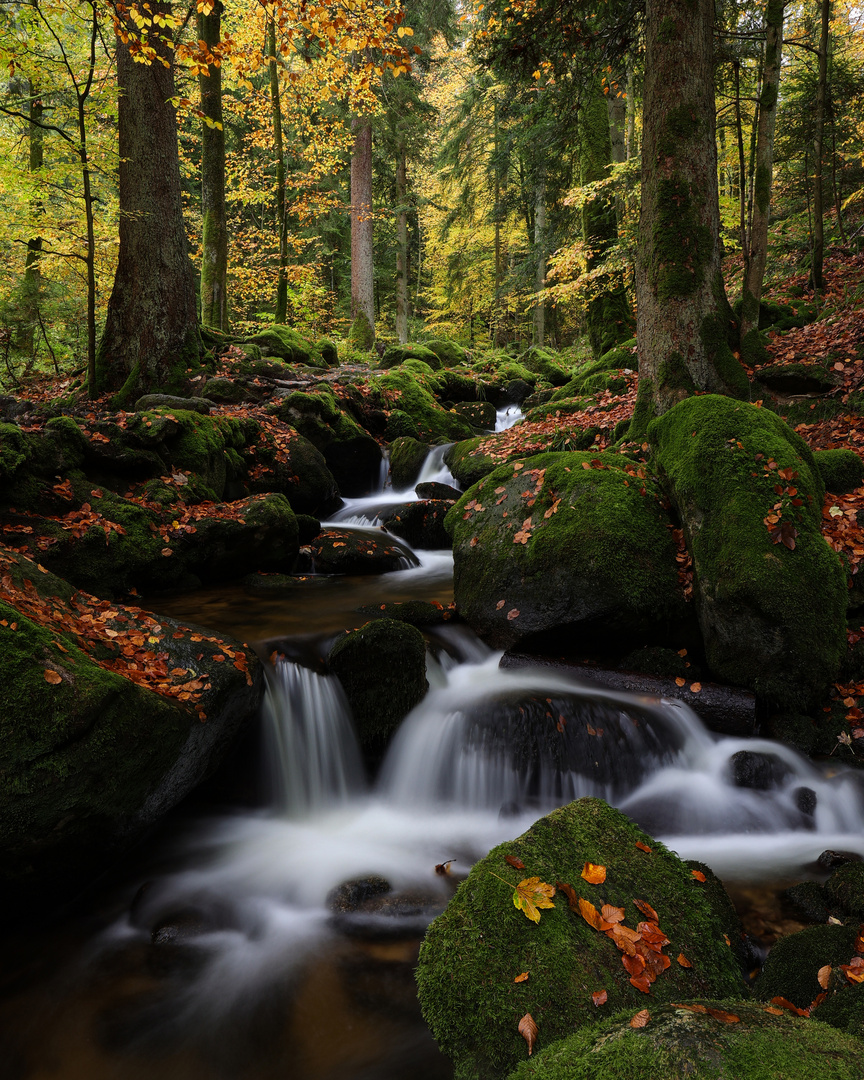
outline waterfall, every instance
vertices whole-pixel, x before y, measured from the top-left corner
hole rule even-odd
[[[499,432],[507,430],[523,419],[523,413],[521,407],[515,404],[510,404],[497,409],[496,418],[495,432]]]
[[[415,484],[431,482],[441,483],[458,489],[459,485],[444,462],[444,456],[453,444],[449,443],[439,446],[435,446],[430,449],[424,461],[419,475]]]
[[[265,724],[272,750],[271,774],[275,807],[289,816],[303,816],[343,804],[364,789],[364,771],[347,701],[336,677],[321,675],[290,661],[279,661],[269,683],[265,705]]]

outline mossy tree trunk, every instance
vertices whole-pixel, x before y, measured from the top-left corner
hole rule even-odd
[[[813,202],[813,247],[811,273],[811,286],[818,291],[824,289],[823,263],[824,257],[824,216],[823,183],[824,126],[828,95],[827,84],[827,69],[830,11],[830,0],[821,0],[821,28],[818,49],[818,77],[815,113]]]
[[[588,303],[586,320],[590,344],[595,356],[599,357],[619,343],[632,337],[633,327],[632,315],[624,286],[617,276],[601,274],[591,283],[592,294]],[[611,158],[611,145],[608,107],[598,76],[585,91],[585,101],[580,114],[579,140],[580,144],[580,181],[583,186],[606,179]],[[582,227],[587,256],[587,269],[593,272],[602,262],[608,249],[618,238],[616,207],[611,199],[598,197],[584,203],[582,213]]]
[[[275,28],[275,18],[271,16],[268,22],[268,42],[267,46],[274,146],[276,157],[276,186],[277,226],[279,242],[279,253],[275,318],[275,323],[281,325],[285,323],[287,316],[287,225],[285,199],[285,170],[280,90],[277,63]]]
[[[396,173],[397,229],[397,245],[396,260],[397,280],[396,303],[396,326],[397,340],[403,344],[408,342],[408,272],[407,185],[407,157],[404,144],[400,144],[397,152],[398,156]]]
[[[534,244],[536,264],[535,269],[535,299],[533,313],[533,344],[542,348],[545,340],[545,303],[541,294],[545,287],[547,262],[546,211],[546,169],[541,157],[537,167],[535,184],[534,231]]]
[[[749,236],[749,256],[742,286],[742,303],[740,323],[741,354],[745,357],[754,340],[754,333],[758,331],[760,302],[767,257],[767,243],[772,189],[774,140],[781,69],[783,29],[785,10],[785,0],[768,0],[764,17],[765,43],[762,90],[760,96],[756,138],[754,200]]]
[[[355,135],[351,159],[351,279],[352,313],[354,319],[362,316],[374,333],[375,317],[374,304],[373,256],[372,183],[372,131],[369,117],[354,117],[351,125]]]
[[[156,389],[180,390],[187,380],[187,369],[198,364],[202,347],[197,324],[195,284],[183,217],[175,108],[169,100],[175,96],[173,52],[154,37],[150,40],[158,55],[152,64],[134,63],[127,44],[117,41],[120,218],[118,264],[96,363],[97,389],[120,391],[119,404]],[[151,4],[153,14],[168,14],[172,5],[162,2]]]
[[[227,279],[228,257],[228,234],[225,199],[225,143],[222,114],[222,83],[221,66],[210,64],[207,75],[199,75],[201,106],[203,114],[201,171],[202,193],[202,210],[201,319],[202,324],[224,331],[228,331]],[[221,42],[221,16],[223,8],[221,0],[217,0],[211,14],[198,13],[198,36],[211,50]]]
[[[42,283],[41,260],[43,241],[41,235],[28,238],[21,303],[21,325],[16,335],[16,346],[25,353],[33,354],[35,329],[38,319],[38,309]],[[29,171],[35,175],[41,171],[44,159],[43,103],[40,93],[31,79],[27,81],[29,104]],[[34,216],[37,220],[44,212],[41,198],[35,198],[31,204]]]
[[[660,415],[696,390],[749,398],[749,381],[728,345],[733,323],[721,272],[713,68],[713,0],[693,0],[685,6],[673,0],[647,0],[646,44],[639,241],[636,267],[640,392],[631,432],[640,435],[653,415]]]

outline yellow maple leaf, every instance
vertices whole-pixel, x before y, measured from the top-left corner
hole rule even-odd
[[[556,892],[555,886],[541,881],[539,877],[524,878],[515,888],[513,894],[513,903],[516,908],[522,911],[529,920],[539,924],[540,916],[540,909],[554,908],[551,898]]]

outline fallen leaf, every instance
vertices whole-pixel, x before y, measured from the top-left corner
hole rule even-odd
[[[583,918],[595,929],[599,931],[604,932],[612,928],[613,925],[603,920],[594,905],[585,899],[580,897],[578,901],[579,910]]]
[[[454,860],[452,859],[435,865],[435,872],[437,876],[445,876],[450,874],[450,865]]]
[[[504,600],[500,600],[496,605],[496,610],[499,610],[505,605],[506,601]]]
[[[695,693],[699,693],[701,691],[702,687],[700,682],[693,682],[690,687],[691,692]]]
[[[539,877],[532,877],[523,880],[515,888],[513,894],[513,905],[524,913],[527,918],[536,923],[540,920],[540,909],[554,908],[551,898],[555,893],[555,886],[541,881]]]
[[[601,909],[601,917],[607,922],[611,924],[619,923],[623,922],[625,915],[624,909],[608,904],[604,904]]]
[[[606,881],[606,867],[588,862],[585,862],[581,877],[592,884],[600,884]]]
[[[855,952],[859,954],[864,954],[864,924],[860,924],[858,934],[855,943]]]
[[[706,875],[701,871],[697,870],[691,870],[691,874],[697,881],[705,883],[706,879]]]
[[[678,687],[682,687],[685,685],[686,681],[683,677],[676,677],[675,682]]]
[[[518,617],[520,613],[519,610],[514,608],[510,610],[507,614],[507,619],[512,621]]]
[[[792,1012],[799,1016],[806,1017],[809,1015],[808,1010],[799,1008],[787,999],[781,996],[776,996],[771,999],[772,1004],[779,1006]]]
[[[639,952],[631,956],[625,955],[622,956],[622,963],[625,969],[631,977],[637,977],[643,974],[646,965],[645,958]]]
[[[637,909],[649,919],[656,923],[659,923],[659,916],[650,904],[646,901],[634,898],[633,902]]]
[[[650,1019],[650,1014],[647,1009],[643,1009],[635,1014],[630,1021],[630,1027],[637,1029],[644,1028],[648,1023]]]
[[[606,990],[603,990],[592,992],[592,1000],[595,1007],[603,1006],[608,999],[608,994]]]
[[[647,853],[651,853],[652,848],[640,841],[635,842],[635,847],[640,850]]]
[[[52,669],[44,669],[44,675],[45,681],[52,685],[56,685],[62,682],[62,676],[56,671]]]
[[[707,1008],[704,1006],[699,1004],[679,1003],[673,1003],[669,1003],[674,1007],[697,1013],[703,1014],[707,1013]]]
[[[561,881],[556,881],[556,888],[560,891],[567,897],[570,910],[576,912],[580,912],[579,903],[579,897],[572,885]]]
[[[827,964],[822,966],[817,973],[817,980],[820,986],[825,990],[827,990],[829,983],[831,972],[831,964]]]
[[[724,1010],[712,1007],[707,1007],[706,1010],[708,1015],[719,1021],[730,1024],[740,1022],[740,1017]]]
[[[526,1013],[519,1022],[518,1027],[518,1031],[526,1041],[528,1048],[528,1055],[531,1055],[535,1044],[538,1032],[538,1028],[530,1013]]]
[[[514,983],[521,983],[526,982],[529,978],[529,972],[524,972],[514,977]]]
[[[692,968],[692,964],[682,953],[677,956],[677,961],[679,965],[685,968]]]
[[[521,860],[514,856],[509,855],[505,856],[505,861],[511,866],[516,869],[520,869],[521,870],[525,868],[525,864]]]

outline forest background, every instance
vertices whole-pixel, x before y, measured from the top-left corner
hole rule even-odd
[[[83,372],[89,323],[100,332],[116,270],[120,221],[116,31],[132,36],[134,60],[161,62],[149,39],[159,32],[172,38],[183,206],[203,323],[243,333],[267,321],[285,322],[307,336],[346,337],[362,293],[371,309],[379,342],[449,336],[472,348],[519,342],[565,347],[579,341],[597,292],[622,288],[632,297],[638,222],[644,50],[640,7],[621,2],[554,4],[533,0],[455,7],[447,0],[412,0],[406,5],[370,0],[289,6],[244,0],[227,5],[113,7],[96,0],[39,0],[0,7],[0,53],[7,77],[0,105],[0,379],[7,388],[45,367],[63,375]],[[847,0],[786,4],[774,151],[768,281],[806,271],[814,285],[814,251],[836,243],[858,250],[864,201],[864,38],[861,9]],[[757,132],[765,90],[765,31],[776,3],[722,2],[715,11],[715,72],[721,224],[727,294],[735,301],[750,253],[758,191]],[[200,271],[206,262],[207,144],[224,140],[224,299],[216,312]],[[353,228],[371,231],[372,260],[352,259],[352,168],[370,171],[372,202],[367,214],[353,191]],[[598,237],[590,208],[614,212],[613,228]],[[816,154],[820,100],[825,127]]]

